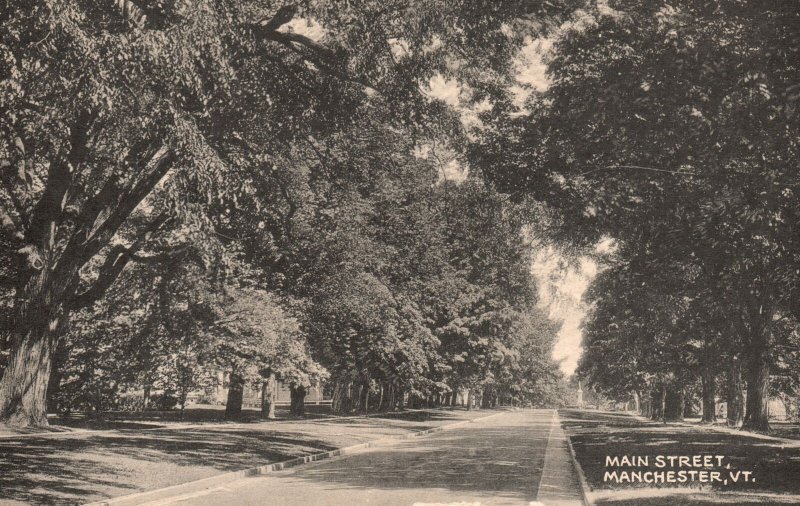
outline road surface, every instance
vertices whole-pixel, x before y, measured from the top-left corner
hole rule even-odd
[[[405,440],[341,457],[259,477],[241,479],[224,485],[145,504],[149,506],[179,505],[240,506],[244,505],[327,506],[460,504],[472,506],[482,505],[527,505],[538,500],[545,504],[581,504],[578,486],[563,440],[552,436],[560,431],[553,410],[523,410],[511,412],[427,436]]]

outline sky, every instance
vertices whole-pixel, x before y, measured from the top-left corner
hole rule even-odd
[[[568,266],[565,258],[552,248],[545,248],[536,255],[531,268],[531,272],[540,288],[539,305],[546,310],[551,318],[563,322],[553,353],[553,358],[558,361],[563,372],[568,375],[574,373],[581,351],[582,336],[580,327],[587,308],[581,299],[598,270],[596,263],[587,256]],[[515,98],[515,102],[523,111],[526,100],[533,93],[546,91],[551,83],[547,74],[546,55],[553,47],[553,37],[548,38],[526,39],[515,62],[516,82],[510,89]],[[429,97],[440,100],[459,112],[462,122],[467,129],[481,127],[478,113],[492,106],[487,102],[469,105],[470,91],[455,80],[435,75],[422,90]],[[440,161],[441,179],[460,181],[466,177],[468,170],[448,150],[425,145],[417,155],[422,157],[435,156]],[[297,19],[286,25],[283,29],[303,34],[319,41],[326,34],[321,26],[312,20]],[[403,40],[393,38],[390,42],[396,58],[401,58],[408,49]],[[589,16],[580,15],[564,24],[561,29],[573,28],[592,21]]]
[[[567,265],[564,257],[552,248],[545,248],[536,255],[531,270],[540,288],[539,306],[546,310],[551,318],[562,323],[552,356],[559,364],[562,371],[567,375],[574,373],[581,353],[582,334],[581,325],[587,309],[581,298],[598,272],[597,263],[585,256],[572,265]],[[514,94],[516,104],[521,108],[532,93],[546,91],[550,85],[545,56],[552,47],[552,38],[526,39],[516,60],[516,84],[509,90]],[[462,121],[466,127],[476,126],[477,111],[463,106],[468,90],[463,89],[456,80],[449,80],[437,75],[430,80],[428,89],[424,90],[431,97],[441,100],[461,113]],[[450,161],[449,171],[452,178],[459,171],[456,162]],[[466,170],[462,170],[460,174],[465,175]]]
[[[539,306],[546,310],[550,318],[562,322],[553,353],[553,358],[560,363],[560,369],[569,376],[575,371],[581,352],[582,335],[581,324],[588,307],[581,299],[599,270],[597,264],[588,257],[583,257],[573,264],[568,264],[565,258],[554,249],[550,247],[542,249],[535,255],[531,270],[539,288]]]

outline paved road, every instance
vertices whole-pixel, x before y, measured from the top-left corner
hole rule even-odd
[[[548,441],[556,425],[553,411],[547,410],[513,412],[424,437],[411,439],[338,458],[260,477],[243,479],[218,487],[151,503],[150,506],[173,504],[186,505],[298,505],[354,506],[359,505],[408,505],[434,503],[480,505],[527,505],[538,498],[548,504],[539,493],[543,474],[549,477],[545,489],[560,489],[558,504],[578,504],[577,484],[569,468],[560,469],[564,460],[550,457],[556,452],[563,457],[564,449],[551,441],[548,449]]]

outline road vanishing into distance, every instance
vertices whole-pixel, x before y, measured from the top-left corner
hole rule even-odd
[[[474,506],[481,505],[582,504],[579,487],[556,415],[552,410],[518,410],[422,437],[403,440],[343,456],[257,477],[245,478],[219,486],[144,504],[151,506],[176,504],[190,505],[240,506],[244,505],[327,506],[456,504]]]

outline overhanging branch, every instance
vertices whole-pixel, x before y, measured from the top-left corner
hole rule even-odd
[[[116,245],[111,248],[99,270],[98,277],[87,290],[75,296],[70,307],[77,309],[88,307],[101,298],[114,283],[131,260],[136,258],[136,254],[152,236],[158,230],[168,221],[169,217],[165,214],[161,214],[142,230],[131,246]]]
[[[158,151],[149,164],[148,170],[142,178],[134,185],[132,189],[118,197],[116,205],[108,216],[85,241],[81,246],[83,251],[81,258],[86,261],[98,252],[108,242],[141,202],[167,173],[170,169],[175,159],[175,155],[171,149],[164,147]]]
[[[62,212],[66,205],[72,185],[74,172],[88,157],[88,144],[92,127],[97,117],[96,111],[86,109],[81,111],[70,129],[67,151],[50,164],[44,192],[32,211],[27,240],[34,244],[42,244],[46,238],[50,242],[55,241],[54,232],[63,217]]]

